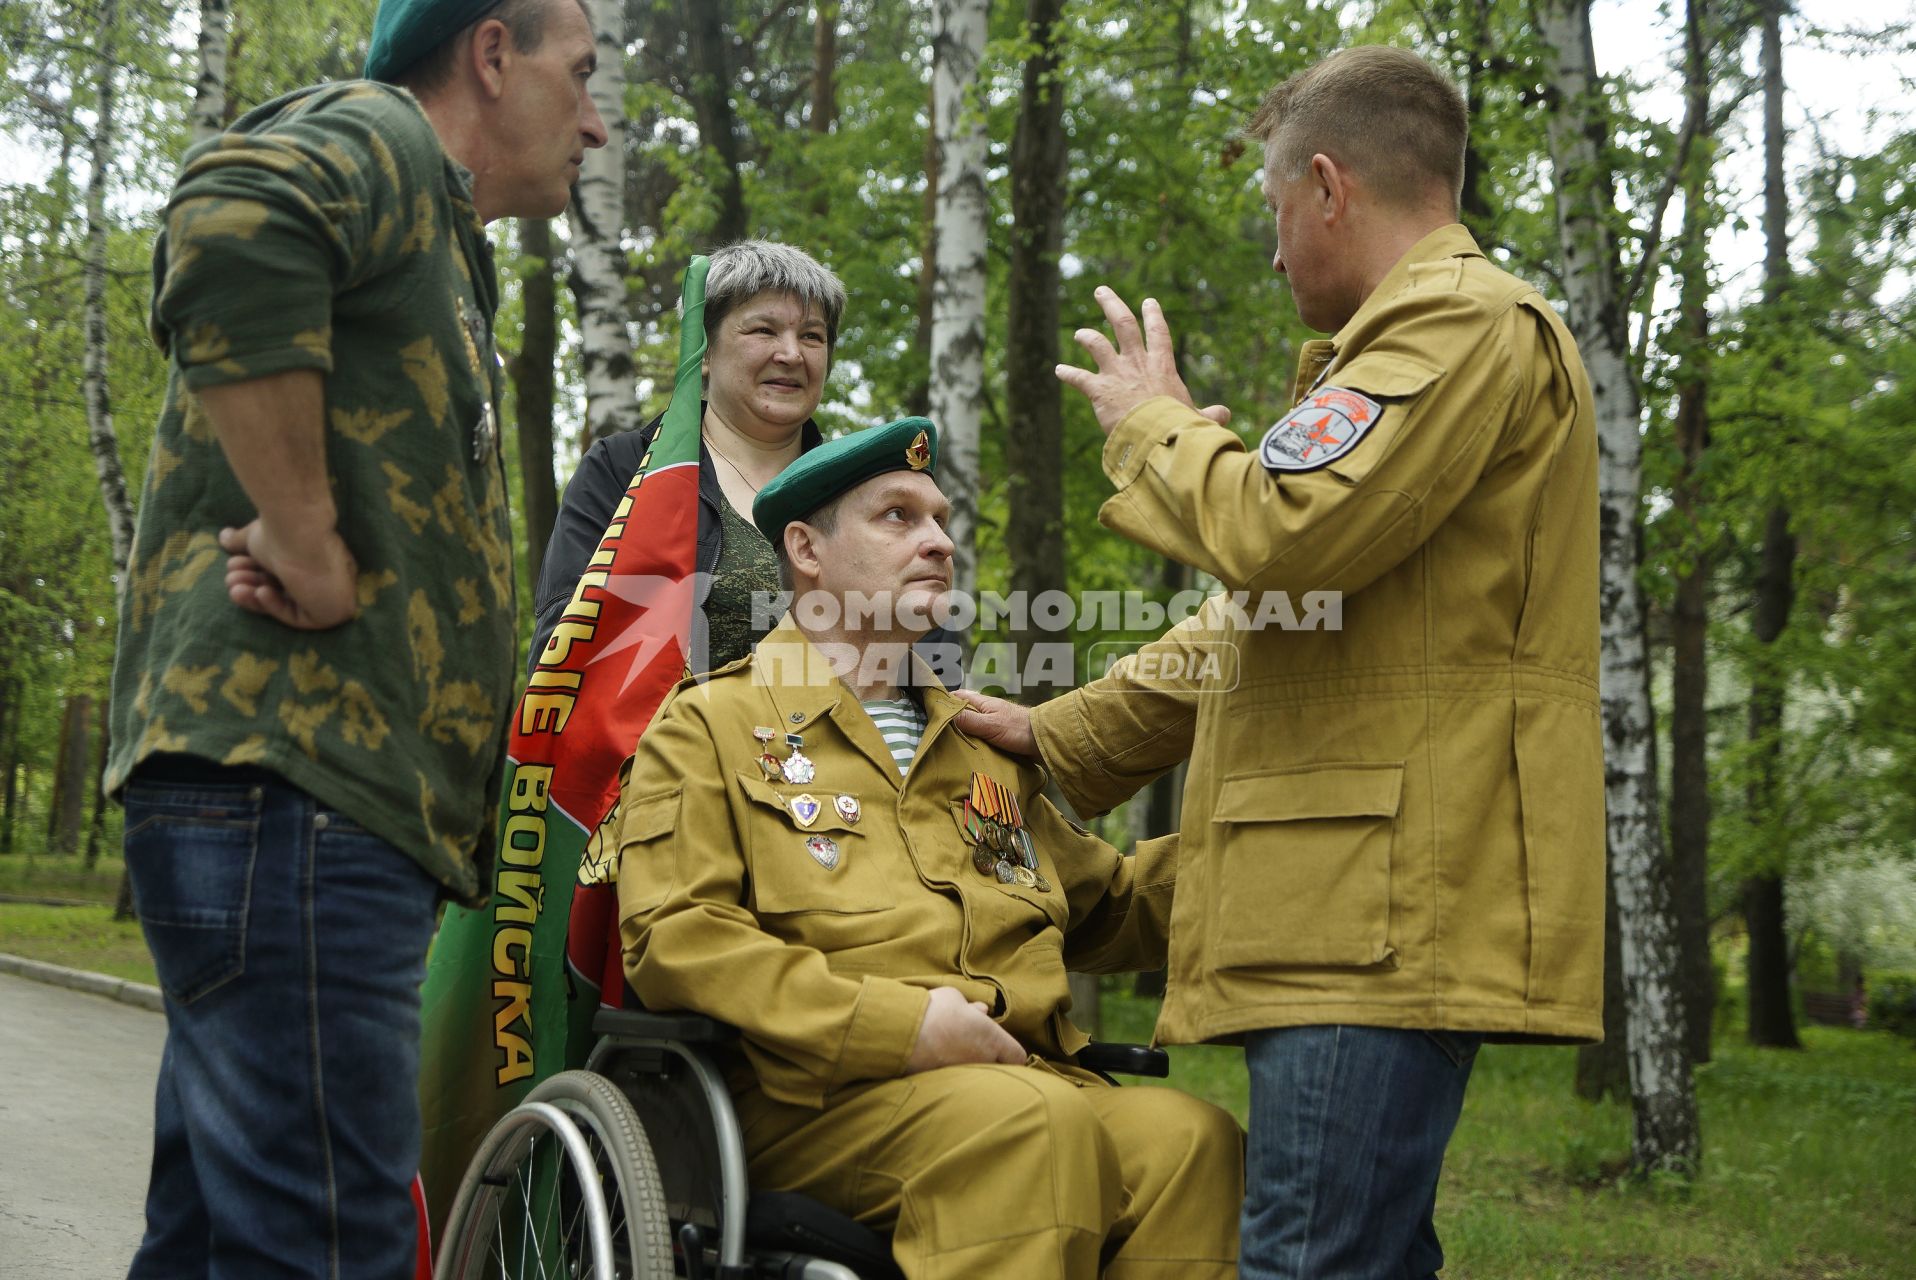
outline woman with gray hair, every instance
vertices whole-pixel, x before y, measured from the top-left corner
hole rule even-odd
[[[712,251],[706,282],[704,388],[701,447],[692,666],[695,671],[716,669],[745,655],[775,618],[753,619],[753,593],[779,590],[773,546],[751,521],[752,500],[767,481],[823,438],[811,417],[821,399],[847,295],[835,274],[799,248],[751,239]],[[555,626],[661,423],[658,417],[638,430],[601,439],[590,447],[568,486],[538,575],[533,661]]]

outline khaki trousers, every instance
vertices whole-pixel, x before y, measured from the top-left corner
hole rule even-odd
[[[821,1112],[778,1103],[753,1090],[737,1100],[754,1187],[802,1192],[892,1237],[895,1259],[910,1280],[942,1280],[947,1277],[1004,1277],[1008,1280],[1231,1280],[1236,1274],[1239,1211],[1243,1193],[1243,1134],[1229,1113],[1172,1088],[1110,1086],[1095,1075],[1035,1059],[1022,1066],[976,1065],[950,1067],[842,1090]]]

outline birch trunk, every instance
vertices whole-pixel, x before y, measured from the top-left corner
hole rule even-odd
[[[1606,793],[1609,854],[1618,907],[1634,1119],[1632,1166],[1638,1172],[1695,1170],[1700,1149],[1693,1075],[1684,1047],[1681,999],[1676,985],[1677,939],[1660,822],[1642,592],[1639,584],[1641,457],[1639,394],[1628,361],[1628,337],[1615,236],[1614,178],[1602,158],[1609,132],[1594,68],[1588,0],[1539,0],[1535,14],[1546,83],[1553,93],[1546,119],[1554,170],[1563,271],[1570,316],[1592,382],[1598,422],[1601,524],[1601,689],[1606,741]]]
[[[105,194],[112,153],[115,100],[115,70],[118,0],[102,0],[96,55],[96,119],[91,141],[90,170],[87,192],[87,247],[84,268],[84,345],[83,387],[88,421],[88,436],[108,522],[117,594],[124,594],[134,520],[111,411],[108,384],[108,344],[106,304],[108,233],[105,211]]]
[[[230,34],[230,0],[200,0],[199,65],[194,102],[189,114],[192,141],[197,143],[220,134],[226,122],[227,93],[226,81]]]
[[[569,212],[574,266],[570,281],[579,314],[588,439],[596,440],[643,424],[635,384],[624,237],[625,135],[625,8],[621,0],[585,0],[596,36],[598,64],[587,87],[609,135],[605,147],[586,150]]]
[[[949,531],[955,545],[955,589],[976,593],[976,533],[979,454],[983,400],[984,311],[986,284],[986,246],[989,203],[986,182],[987,133],[981,105],[979,75],[986,42],[988,0],[933,0],[933,128],[938,154],[939,180],[935,221],[936,251],[932,306],[929,413],[941,432],[941,486],[951,503]]]
[[[1759,643],[1750,698],[1749,737],[1755,751],[1747,803],[1759,822],[1776,807],[1787,677],[1778,667],[1772,646],[1787,626],[1794,600],[1793,574],[1796,551],[1788,507],[1778,500],[1767,513],[1751,633]],[[1748,1040],[1759,1047],[1800,1048],[1789,988],[1790,965],[1786,929],[1785,887],[1779,864],[1749,878],[1744,885],[1744,917],[1749,936],[1747,983]],[[1773,318],[1789,287],[1787,196],[1783,168],[1785,137],[1782,115],[1783,81],[1779,0],[1768,0],[1763,7],[1762,58],[1765,135],[1765,196],[1762,222],[1766,245],[1762,299]],[[1788,439],[1787,423],[1777,421],[1774,434],[1778,440]]]
[[[925,185],[921,211],[921,262],[917,281],[914,347],[926,360],[926,375],[912,387],[906,401],[908,414],[928,417],[930,410],[930,359],[933,306],[937,277],[937,210],[940,181],[938,132],[936,126],[936,84],[928,83],[925,140],[923,162]]]

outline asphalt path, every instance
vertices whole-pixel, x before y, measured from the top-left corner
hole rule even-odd
[[[150,1155],[153,1091],[166,1027],[162,1015],[92,995],[0,973],[0,1277],[12,1280],[109,1280],[123,1276],[142,1234],[144,1196]]]

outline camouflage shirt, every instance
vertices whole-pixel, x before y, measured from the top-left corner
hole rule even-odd
[[[415,858],[459,900],[481,897],[481,851],[489,857],[514,679],[515,600],[502,465],[488,409],[499,393],[490,331],[498,294],[490,249],[471,201],[470,175],[447,156],[419,106],[406,92],[363,81],[308,88],[262,106],[189,153],[154,252],[153,335],[170,357],[170,381],[146,478],[119,629],[108,784],[117,792],[142,758],[164,751],[268,768]],[[235,607],[227,596],[217,530],[255,515],[194,395],[200,389],[304,367],[325,373],[327,460],[343,537],[359,565],[357,619],[329,631],[299,631]]]

